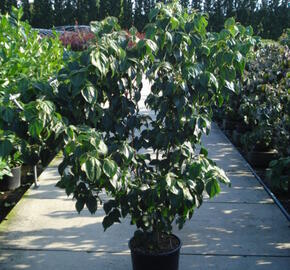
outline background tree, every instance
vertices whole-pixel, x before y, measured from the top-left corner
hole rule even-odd
[[[88,13],[87,18],[88,22],[93,21],[98,19],[98,14],[99,10],[100,0],[87,0],[88,4]]]
[[[29,0],[22,0],[21,7],[22,5],[23,11],[23,17],[22,19],[27,21],[30,22],[31,18],[31,13]]]
[[[3,15],[6,11],[6,0],[1,0],[0,3],[0,11]]]
[[[129,29],[133,24],[141,31],[148,20],[148,14],[157,2],[167,3],[173,0],[34,0],[34,4],[29,4],[29,0],[0,0],[0,10],[2,14],[10,11],[12,5],[22,4],[24,11],[24,20],[28,20],[33,27],[49,28],[54,26],[75,24],[76,20],[79,24],[84,24],[88,25],[92,20],[101,20],[108,16],[114,16],[118,18],[121,25],[124,29]],[[213,31],[220,31],[226,19],[233,16],[244,25],[252,25],[255,33],[265,38],[277,39],[282,34],[283,30],[290,27],[290,13],[288,5],[288,0],[218,0],[180,0],[180,3],[185,7],[196,9],[206,12],[210,15],[209,20],[208,30]]]
[[[75,2],[70,0],[65,0],[64,3],[64,8],[62,18],[63,16],[63,25],[71,25],[75,23],[74,13],[75,11]]]
[[[134,24],[138,29],[140,31],[142,30],[144,25],[145,25],[144,6],[144,0],[137,0],[135,1],[134,16]]]
[[[63,17],[65,6],[65,1],[61,0],[54,0],[54,25],[57,26],[63,25],[64,21],[64,17]]]
[[[191,6],[190,5],[190,1],[188,0],[180,0],[181,5],[186,8],[187,7]]]
[[[123,0],[122,7],[123,8],[122,13],[120,17],[120,22],[122,27],[125,28],[130,28],[132,26],[133,22],[133,4],[131,0]]]
[[[49,28],[53,26],[53,16],[52,1],[50,0],[34,0],[33,8],[32,23],[34,27],[47,28]]]

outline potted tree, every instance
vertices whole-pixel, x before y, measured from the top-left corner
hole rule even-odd
[[[242,143],[247,150],[247,158],[251,164],[255,167],[266,168],[268,167],[270,162],[278,157],[278,153],[274,146],[273,133],[273,128],[268,126],[262,125],[260,122],[260,125],[256,127],[251,131],[248,132],[241,137]]]
[[[286,157],[279,158],[281,159],[271,161],[269,165],[269,169],[266,174],[266,180],[270,187],[274,190],[283,193],[287,194],[287,192],[289,197],[290,191],[290,157],[286,155]]]
[[[230,18],[225,24],[225,29],[220,33],[206,33],[207,17],[198,13],[188,13],[175,0],[172,4],[166,5],[159,3],[150,13],[150,22],[145,28],[145,37],[139,38],[136,29],[132,28],[129,35],[120,29],[115,18],[109,18],[92,24],[92,30],[96,35],[97,43],[82,54],[60,72],[53,100],[58,111],[64,109],[62,114],[68,124],[64,129],[65,146],[63,152],[64,158],[58,169],[62,179],[56,184],[76,199],[76,208],[79,213],[86,205],[91,213],[97,212],[98,205],[102,204],[106,214],[103,221],[104,230],[128,215],[137,229],[129,244],[132,256],[133,269],[178,269],[178,260],[181,243],[180,239],[171,233],[175,221],[181,229],[186,221],[192,217],[194,210],[202,204],[205,191],[211,198],[220,192],[220,183],[229,184],[229,180],[223,171],[210,160],[204,147],[200,147],[202,134],[210,132],[211,106],[215,104],[221,105],[229,92],[236,91],[235,79],[237,74],[242,74],[245,64],[245,58],[253,43],[251,27],[245,28]],[[145,101],[147,108],[155,112],[155,116],[144,115],[139,107],[140,93],[144,76],[151,82],[151,90]],[[101,194],[105,191],[109,196],[110,200],[104,200]],[[150,149],[152,154],[142,153],[142,149]],[[70,99],[73,107],[63,105]]]

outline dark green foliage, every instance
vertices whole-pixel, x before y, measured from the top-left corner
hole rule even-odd
[[[220,110],[219,118],[237,122],[237,126],[243,129],[238,132],[242,133],[241,138],[241,143],[245,151],[265,151],[274,149],[278,150],[279,157],[287,157],[290,153],[290,94],[289,87],[290,83],[289,64],[289,47],[283,46],[276,42],[262,42],[259,45],[248,64],[247,64],[240,90],[238,95],[232,95],[228,102]]]
[[[33,9],[32,24],[34,27],[45,28],[49,28],[53,26],[53,18],[52,1],[50,0],[34,0]]]
[[[58,83],[53,87],[53,97],[49,97],[68,124],[64,129],[65,146],[63,161],[59,168],[61,179],[58,185],[66,190],[67,195],[72,194],[77,201],[76,206],[78,212],[86,205],[92,214],[103,201],[101,193],[105,191],[112,199],[103,204],[106,215],[102,223],[105,230],[122,218],[129,216],[132,224],[145,234],[153,232],[155,242],[157,234],[171,232],[174,220],[181,229],[187,219],[191,218],[196,208],[202,204],[204,192],[211,198],[220,193],[220,183],[229,184],[229,180],[208,156],[207,150],[202,147],[197,152],[196,145],[201,143],[201,135],[209,132],[212,105],[223,102],[229,93],[237,90],[236,77],[240,77],[243,72],[247,54],[253,43],[252,28],[246,28],[231,19],[227,20],[223,32],[216,34],[206,32],[207,18],[199,13],[186,14],[180,5],[176,3],[167,6],[159,4],[150,13],[145,30],[145,38],[140,38],[135,28],[131,28],[128,33],[121,30],[115,18],[109,17],[103,21],[92,23],[92,29],[96,35],[97,43],[67,63],[57,78]],[[151,82],[151,90],[145,101],[147,108],[155,112],[156,118],[142,114],[139,103],[144,77]],[[139,153],[141,149],[152,149],[153,155]]]
[[[54,1],[48,0],[35,0],[35,3],[29,8],[28,0],[21,0],[19,3],[24,7],[24,20],[28,20],[33,26],[42,28],[54,26],[78,24],[88,24],[92,21],[101,20],[108,16],[113,16],[118,18],[122,27],[128,30],[133,24],[140,32],[148,21],[149,10],[153,8],[156,2],[167,3],[171,1],[159,0],[122,0],[58,0]],[[210,0],[180,0],[181,5],[190,9],[195,9],[210,14],[208,29],[211,31],[220,31],[226,19],[230,17],[234,17],[244,25],[252,25],[255,33],[265,38],[277,39],[282,34],[283,30],[290,27],[290,13],[287,0],[280,1],[278,0],[265,1],[247,0],[222,0],[218,1]],[[5,0],[0,0],[0,11],[4,13],[11,10],[11,6],[17,4],[16,0],[11,1]]]
[[[99,205],[103,205],[106,215],[102,223],[105,230],[115,223],[128,216],[132,224],[145,234],[151,234],[153,243],[158,245],[159,234],[171,232],[175,221],[181,230],[186,221],[192,217],[196,208],[201,206],[205,193],[211,198],[220,193],[220,184],[230,184],[227,176],[208,156],[207,150],[202,147],[202,135],[209,133],[213,105],[219,104],[238,88],[237,78],[242,76],[247,55],[255,41],[252,36],[252,27],[244,27],[231,18],[225,22],[223,30],[218,33],[207,32],[207,16],[198,12],[190,13],[176,2],[166,5],[159,3],[150,12],[144,35],[140,35],[134,27],[127,32],[122,30],[115,17],[108,17],[102,21],[96,21],[91,24],[96,41],[86,50],[80,53],[72,53],[64,64],[57,58],[63,55],[57,40],[42,39],[34,42],[37,35],[24,23],[20,25],[21,12],[14,14],[18,20],[3,15],[1,25],[7,34],[0,36],[0,41],[5,45],[0,56],[1,63],[0,114],[0,128],[14,132],[25,140],[25,156],[33,159],[30,163],[35,164],[43,156],[40,150],[55,151],[61,146],[63,154],[63,160],[59,167],[61,178],[57,185],[74,197],[76,210],[80,212],[86,206],[91,213],[95,213]],[[144,114],[140,108],[141,90],[145,81],[151,85],[145,104],[148,110],[154,111],[156,116]],[[1,157],[5,157],[3,153],[11,151],[11,143],[4,142],[0,147]],[[42,71],[36,80],[37,69],[30,73],[36,66]],[[142,149],[153,151],[152,155],[141,153]],[[7,172],[7,166],[1,160],[0,167]],[[112,199],[104,202],[103,192]],[[50,73],[63,66],[56,76]],[[7,59],[6,49],[12,52]],[[138,5],[145,7],[139,0]],[[25,80],[18,81],[19,76]]]
[[[64,14],[65,5],[65,1],[61,0],[55,0],[54,3],[54,14],[53,12],[54,20],[54,24],[57,25],[63,25],[64,21],[63,12]]]
[[[29,21],[35,27],[47,27],[64,25],[83,24],[88,24],[92,21],[97,20],[101,20],[108,16],[113,16],[118,18],[122,27],[128,30],[133,24],[140,32],[148,21],[148,16],[150,11],[157,2],[169,3],[169,0],[85,0],[35,0],[35,4],[29,9],[28,0],[21,0],[20,2],[24,8],[24,19]],[[244,25],[252,25],[255,33],[265,38],[276,39],[282,34],[283,30],[290,27],[290,13],[287,0],[255,1],[257,0],[221,0],[217,1],[211,0],[179,0],[180,4],[184,7],[191,9],[195,9],[210,14],[208,29],[211,31],[220,31],[223,27],[225,20],[230,17],[233,17]],[[4,13],[11,10],[11,6],[17,4],[17,0],[0,0],[0,11]]]
[[[132,26],[133,22],[133,4],[131,0],[123,0],[122,10],[120,16],[120,23],[123,28],[124,29],[128,29]]]
[[[26,23],[20,21],[23,14],[22,10],[12,8],[12,16],[0,16],[0,42],[2,46],[0,50],[0,141],[5,142],[9,136],[9,140],[13,145],[15,151],[8,151],[7,143],[1,144],[1,149],[6,151],[0,151],[0,159],[11,167],[20,161],[32,165],[36,165],[42,159],[42,165],[46,165],[52,155],[57,148],[59,141],[58,135],[61,128],[61,120],[55,111],[54,105],[49,101],[43,99],[43,94],[48,94],[52,90],[48,85],[43,83],[49,79],[62,67],[63,61],[63,48],[57,39],[39,39],[37,32],[32,31],[31,27]],[[55,150],[48,149],[48,145],[56,147]]]
[[[30,0],[22,0],[21,6],[22,6],[23,11],[23,15],[22,20],[30,22],[31,18],[31,7],[29,1]]]
[[[281,191],[284,192],[288,192],[288,197],[290,194],[290,156],[286,156],[288,157],[280,158],[279,160],[275,160],[270,162],[269,170],[267,172],[266,178],[270,186],[275,190]]]

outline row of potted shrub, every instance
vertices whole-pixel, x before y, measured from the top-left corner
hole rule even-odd
[[[64,48],[59,40],[51,38],[41,39],[37,33],[26,23],[21,21],[22,11],[14,8],[11,14],[0,15],[0,129],[0,188],[3,190],[9,190],[14,189],[20,186],[21,166],[23,163],[25,168],[40,165],[46,165],[49,161],[56,153],[59,142],[56,137],[57,133],[56,129],[51,127],[57,123],[57,115],[53,115],[53,109],[48,102],[44,101],[40,94],[39,89],[44,82],[46,83],[64,66]],[[22,175],[25,175],[26,168],[24,169]]]
[[[268,173],[268,177],[270,184],[274,187],[283,186],[286,191],[290,177],[290,168],[288,162],[282,162],[282,160],[288,160],[290,155],[290,94],[289,90],[290,84],[290,74],[289,70],[290,60],[290,52],[288,47],[274,42],[261,42],[254,54],[251,61],[248,62],[241,86],[240,91],[237,95],[232,95],[228,103],[216,111],[216,117],[221,123],[222,127],[230,133],[235,144],[243,149],[249,162],[255,167],[262,168],[269,168],[275,171],[278,163],[282,171],[284,171],[283,180],[273,176],[275,173]],[[281,164],[284,164],[284,168],[281,168]]]

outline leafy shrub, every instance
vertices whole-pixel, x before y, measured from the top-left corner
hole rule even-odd
[[[43,82],[47,83],[62,67],[64,63],[63,58],[64,50],[62,45],[57,39],[49,38],[41,39],[36,32],[32,31],[31,27],[26,22],[21,22],[22,10],[18,10],[14,8],[11,15],[0,15],[0,30],[1,34],[0,39],[0,130],[9,131],[16,135],[19,139],[24,140],[23,145],[25,146],[22,150],[28,153],[30,150],[30,155],[22,155],[22,157],[26,156],[30,156],[30,161],[25,157],[25,162],[36,164],[40,157],[41,153],[49,139],[52,143],[51,147],[56,147],[57,140],[53,139],[54,135],[51,130],[41,137],[39,135],[54,116],[55,115],[45,113],[47,106],[37,103],[36,100],[42,101],[44,95],[52,93],[41,93],[40,88]],[[0,140],[3,140],[3,132],[0,132]],[[38,156],[33,158],[32,152]],[[28,117],[28,110],[30,110],[30,117]],[[33,113],[31,110],[34,105]],[[51,90],[46,88],[45,90]]]
[[[274,148],[278,149],[281,155],[289,155],[290,136],[289,132],[290,128],[289,116],[290,111],[289,94],[289,48],[286,46],[282,46],[277,43],[261,42],[246,67],[244,76],[241,80],[240,90],[238,94],[232,94],[227,104],[226,102],[219,111],[219,117],[239,121],[238,125],[246,127],[242,140],[243,145],[246,150],[251,150],[255,148]]]
[[[10,175],[11,177],[11,168],[12,168],[16,167],[22,164],[21,149],[22,145],[22,141],[12,133],[7,131],[5,132],[1,130],[0,131],[0,166],[1,170],[3,170],[0,174],[0,180],[2,179],[4,175]]]
[[[196,208],[202,204],[205,191],[211,199],[220,192],[220,183],[229,184],[229,180],[225,174],[208,156],[207,150],[201,146],[198,153],[196,145],[201,145],[201,135],[209,133],[213,105],[222,105],[227,96],[239,88],[235,78],[242,76],[245,67],[247,55],[255,41],[252,37],[252,27],[243,27],[232,19],[226,20],[225,27],[220,33],[206,33],[207,17],[199,13],[189,13],[175,1],[171,5],[158,4],[150,13],[150,22],[144,29],[144,35],[140,35],[134,27],[127,32],[121,30],[116,18],[110,17],[101,22],[92,22],[91,28],[96,40],[88,49],[69,58],[54,81],[34,83],[29,90],[22,91],[12,98],[3,93],[3,100],[9,100],[9,105],[3,114],[9,120],[4,123],[10,128],[13,116],[24,129],[23,136],[28,136],[29,145],[47,145],[50,150],[55,150],[57,143],[49,143],[49,140],[59,141],[63,148],[64,158],[58,169],[62,177],[57,186],[64,188],[68,195],[73,195],[76,200],[76,209],[80,212],[85,206],[94,214],[102,203],[106,214],[103,223],[105,229],[129,215],[131,221],[138,229],[136,237],[148,236],[152,241],[148,247],[158,248],[158,239],[161,234],[171,232],[174,220],[181,229],[186,221],[191,218]],[[150,82],[151,90],[145,101],[147,108],[155,112],[156,117],[143,114],[139,106],[144,79]],[[104,202],[101,193],[105,191],[111,199]],[[153,155],[142,153],[143,149],[151,150]]]
[[[289,48],[290,46],[290,28],[286,28],[288,29],[285,29],[283,33],[279,38],[279,42],[280,44],[285,46],[286,44]]]
[[[121,30],[115,18],[110,17],[101,22],[92,23],[92,30],[96,35],[96,43],[67,64],[60,72],[56,84],[53,89],[54,96],[50,98],[69,124],[64,131],[65,135],[64,159],[59,168],[62,177],[58,185],[76,198],[76,211],[81,211],[85,205],[93,214],[102,202],[101,193],[105,190],[111,199],[103,204],[106,215],[102,223],[105,229],[129,215],[132,223],[136,225],[142,234],[153,235],[156,243],[156,234],[171,232],[174,219],[181,229],[186,220],[192,217],[194,210],[202,204],[204,190],[211,198],[220,192],[220,183],[229,183],[228,177],[208,158],[206,149],[202,148],[199,154],[195,152],[195,145],[201,143],[201,135],[210,131],[211,106],[217,103],[221,105],[228,94],[237,88],[235,78],[243,73],[246,56],[254,42],[251,28],[245,28],[231,19],[226,22],[224,30],[220,33],[206,33],[207,18],[199,13],[189,14],[176,3],[167,6],[159,3],[150,16],[151,23],[147,25],[142,36],[133,28],[127,32]],[[151,91],[145,102],[147,108],[156,112],[156,118],[149,115],[143,115],[139,107],[144,76],[151,84]],[[139,153],[143,149],[152,149],[153,155]]]
[[[243,136],[247,139],[255,134],[259,136],[258,141],[268,142],[267,144],[272,147],[278,148],[281,152],[286,154],[290,149],[287,150],[290,138],[289,129],[289,80],[288,76],[289,70],[289,51],[288,47],[284,47],[277,44],[263,45],[256,53],[256,59],[251,61],[246,71],[246,73],[239,111],[245,122],[252,127],[252,130]],[[255,140],[249,145],[249,141],[245,139],[246,145],[254,147]]]
[[[267,175],[266,177],[271,187],[279,191],[282,191],[290,193],[290,157],[288,156],[289,157],[280,158],[279,160],[275,160],[270,163],[270,167],[268,171],[267,170]]]

